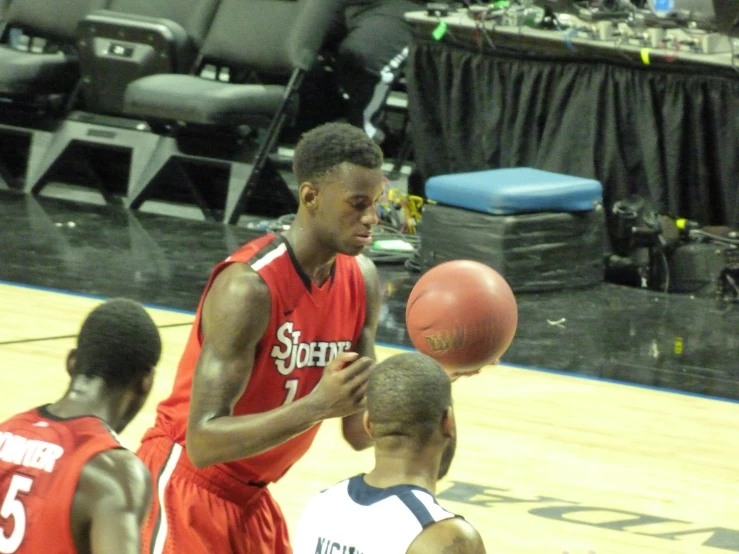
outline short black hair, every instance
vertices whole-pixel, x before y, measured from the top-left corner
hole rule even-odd
[[[418,449],[425,446],[436,428],[440,425],[443,415],[451,405],[451,381],[447,373],[434,359],[420,353],[411,352],[395,355],[378,364],[369,379],[366,393],[368,417],[373,426],[373,434],[376,440],[391,436],[408,438]]]
[[[314,182],[318,181],[331,171],[345,162],[371,169],[377,169],[382,167],[383,155],[381,148],[362,130],[350,124],[339,122],[332,122],[317,127],[305,133],[301,138],[296,147],[293,158],[293,172],[300,183],[308,181]]]
[[[95,376],[102,378],[110,387],[125,387],[131,385],[135,380],[151,371],[158,364],[161,353],[161,339],[158,328],[142,305],[132,300],[123,298],[115,298],[96,307],[85,319],[78,336],[74,371],[75,375]]]

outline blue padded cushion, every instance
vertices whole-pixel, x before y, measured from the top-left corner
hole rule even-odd
[[[466,173],[443,175],[432,177],[426,182],[426,194],[427,198],[440,204],[497,215],[538,212],[573,212],[594,210],[595,203],[602,203],[602,185],[596,180],[554,173],[531,168],[522,167],[498,169]]]

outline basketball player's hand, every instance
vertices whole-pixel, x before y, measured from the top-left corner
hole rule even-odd
[[[477,369],[479,370],[468,372],[461,372],[447,371],[448,375],[453,383],[462,377],[468,377],[480,374],[483,369]]]
[[[457,372],[450,370],[446,370],[452,382],[454,382],[461,377],[468,377],[480,374],[483,368],[480,368],[474,371],[464,372]],[[499,360],[496,360],[489,365],[499,365]]]
[[[352,414],[364,407],[366,385],[375,363],[372,359],[365,357],[360,358],[358,354],[349,352],[341,352],[325,368],[321,380],[309,396],[325,419],[344,417]]]

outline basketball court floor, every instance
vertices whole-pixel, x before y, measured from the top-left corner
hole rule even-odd
[[[453,385],[459,432],[458,453],[448,478],[439,486],[440,500],[451,510],[463,515],[479,529],[490,552],[523,553],[685,553],[739,551],[739,474],[736,465],[739,454],[739,404],[501,365]],[[55,399],[64,391],[67,381],[63,360],[84,317],[100,300],[2,283],[0,287],[0,356],[4,377],[0,418]],[[341,478],[371,468],[371,453],[354,453],[342,442],[336,421],[325,423],[312,450],[273,490],[292,525],[309,496]],[[156,402],[168,393],[193,315],[164,309],[150,309],[164,339],[164,352],[152,394],[143,411],[121,436],[126,445],[135,449],[143,432],[153,421]],[[381,346],[378,353],[382,359],[400,350]]]
[[[739,404],[730,399],[737,384],[736,321],[727,315],[712,320],[714,307],[694,299],[693,311],[686,311],[684,300],[646,297],[632,303],[627,292],[607,290],[600,309],[594,292],[590,304],[561,298],[521,298],[521,340],[499,366],[453,384],[460,443],[449,476],[438,485],[439,502],[470,520],[480,530],[489,552],[513,554],[635,554],[739,552]],[[59,398],[67,383],[63,360],[85,315],[105,297],[124,295],[146,302],[164,338],[164,351],[153,392],[145,408],[121,436],[126,445],[135,449],[144,430],[153,422],[155,404],[168,393],[193,317],[192,313],[211,265],[249,236],[237,228],[226,232],[219,226],[191,226],[173,218],[153,219],[126,213],[0,194],[0,219],[4,241],[0,249],[0,365],[3,377],[0,392],[0,418]],[[372,468],[371,452],[355,453],[342,441],[336,421],[325,422],[313,448],[273,490],[292,526],[307,498],[340,479]],[[382,317],[380,358],[408,347],[402,324],[402,301],[395,295],[405,287],[402,268],[381,269],[389,300]],[[639,336],[628,310],[650,323]],[[577,311],[606,310],[613,317],[601,318],[604,311],[578,319]],[[685,321],[685,329],[667,315],[675,312]],[[536,364],[524,363],[533,355],[540,355]],[[683,350],[676,353],[677,335]],[[634,339],[618,341],[620,334]],[[649,302],[659,306],[648,312]]]

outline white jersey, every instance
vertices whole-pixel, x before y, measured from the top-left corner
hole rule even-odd
[[[457,517],[440,506],[430,492],[420,487],[409,485],[400,485],[381,489],[367,485],[361,474],[341,482],[318,494],[309,501],[298,523],[293,543],[294,554],[405,554],[411,544],[424,528],[437,521]]]

